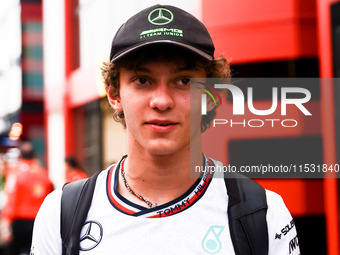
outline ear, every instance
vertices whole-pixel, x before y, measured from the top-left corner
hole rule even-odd
[[[114,110],[121,111],[123,110],[121,103],[120,97],[118,96],[112,96],[113,94],[113,87],[111,86],[106,86],[105,88],[107,95],[108,100],[111,106]]]
[[[215,107],[215,103],[214,102],[210,96],[207,96],[207,112],[208,112],[212,111]]]

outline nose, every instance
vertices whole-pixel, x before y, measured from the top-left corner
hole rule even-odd
[[[150,103],[150,107],[154,109],[159,109],[157,110],[164,111],[170,109],[174,107],[174,102],[173,97],[171,93],[171,89],[168,87],[166,83],[163,83],[159,84],[153,89],[151,98]]]

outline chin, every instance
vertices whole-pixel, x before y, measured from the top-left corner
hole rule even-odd
[[[151,145],[146,148],[151,154],[162,156],[169,155],[170,155],[176,152],[177,151],[179,151],[179,147],[181,146],[177,146],[173,144],[165,143],[159,142],[161,143],[156,142],[158,143],[149,144]]]
[[[173,154],[173,153],[177,151],[175,149],[165,148],[159,147],[161,148],[153,149],[148,149],[149,152],[154,155],[164,156]]]

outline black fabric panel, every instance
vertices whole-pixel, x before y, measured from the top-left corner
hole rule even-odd
[[[240,175],[233,174],[228,176],[230,178],[225,178],[225,182],[227,187],[227,191],[229,196],[228,213],[231,238],[233,242],[235,253],[238,255],[267,255],[269,242],[268,237],[268,229],[266,219],[267,207],[268,209],[266,198],[265,190],[258,184],[250,179]]]
[[[63,191],[61,203],[62,203],[61,214],[61,231],[63,251],[63,255],[74,255],[79,254],[80,237],[80,233],[83,225],[87,217],[88,211],[91,205],[92,199],[97,177],[99,173],[97,173],[90,178],[82,180],[77,181],[64,186]]]

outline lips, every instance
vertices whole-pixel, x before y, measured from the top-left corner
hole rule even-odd
[[[152,120],[145,122],[145,124],[154,131],[157,132],[169,132],[175,128],[179,123],[177,122],[172,121],[168,120]]]
[[[175,125],[179,123],[168,120],[149,120],[151,121],[147,121],[146,124],[153,125],[154,125],[164,126]]]

